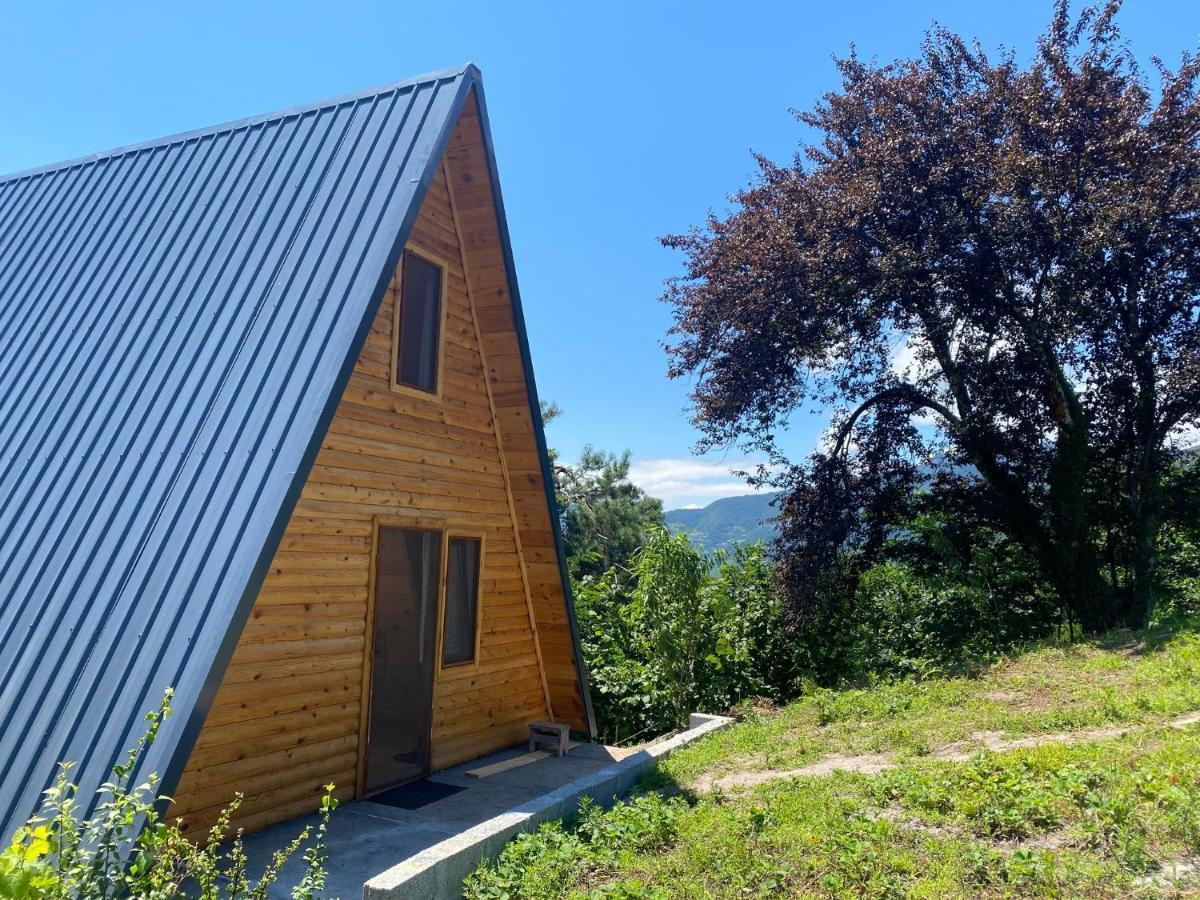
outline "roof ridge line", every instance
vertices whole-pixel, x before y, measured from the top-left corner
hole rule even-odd
[[[253,126],[338,106],[399,90],[462,77],[481,82],[480,69],[469,61],[458,66],[429,72],[418,76],[291,107],[241,118],[133,143],[52,163],[0,175],[0,187],[12,182],[99,162],[154,148],[165,147],[210,135],[222,134]]]

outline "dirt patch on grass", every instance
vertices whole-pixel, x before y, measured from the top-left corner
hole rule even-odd
[[[985,699],[997,702],[1006,703],[1012,703],[1023,699],[1023,695],[1017,691],[1005,690],[990,691],[984,695]]]
[[[1087,741],[1118,737],[1129,731],[1131,726],[1107,726],[1102,728],[1043,734],[1005,740],[999,732],[989,731],[972,732],[966,739],[949,744],[932,752],[929,758],[951,761],[963,761],[981,752],[1000,752],[1017,749],[1026,749],[1052,743],[1070,744]]]
[[[897,805],[891,805],[874,814],[869,814],[872,819],[877,820],[881,819],[886,820],[897,827],[945,839],[961,838],[965,836],[963,830],[954,825],[946,824],[934,824],[926,822],[908,813]]]
[[[934,824],[923,820],[911,814],[896,804],[892,804],[869,816],[873,819],[885,819],[897,827],[943,839],[961,839],[988,845],[998,850],[1010,853],[1022,849],[1057,851],[1072,846],[1075,841],[1066,830],[1057,830],[1016,838],[991,838],[973,832],[957,824]]]
[[[805,777],[826,777],[838,771],[845,771],[866,774],[877,774],[897,764],[892,757],[879,754],[833,754],[824,757],[812,764],[798,768],[785,770],[770,769],[736,772],[720,776],[701,776],[695,783],[695,789],[702,792],[752,787],[775,780]]]
[[[1137,879],[1135,883],[1143,888],[1156,889],[1179,889],[1186,886],[1192,886],[1200,883],[1200,856],[1181,858],[1163,861],[1156,872]]]
[[[972,732],[967,739],[949,744],[932,752],[930,758],[953,761],[962,761],[980,752],[998,752],[1035,747],[1053,743],[1070,744],[1119,737],[1133,730],[1146,727],[1146,723],[1108,726],[1096,728],[1034,735],[1005,740],[999,732],[989,731]],[[1200,722],[1200,710],[1178,716],[1161,724],[1174,729],[1182,729]]]
[[[995,840],[991,842],[994,848],[1010,852],[1025,849],[1031,849],[1049,851],[1058,851],[1073,845],[1073,841],[1070,835],[1064,831],[1051,831],[1042,834],[1032,835],[1023,838]]]
[[[1119,737],[1136,729],[1161,725],[1176,729],[1183,729],[1200,722],[1200,710],[1181,715],[1162,723],[1115,725],[1091,729],[1041,734],[1005,740],[999,731],[975,731],[966,738],[937,748],[929,754],[929,758],[941,761],[964,761],[982,752],[999,752],[1036,747],[1054,743],[1070,744]],[[771,768],[734,772],[723,775],[701,775],[693,786],[699,792],[743,789],[778,780],[806,777],[827,777],[838,771],[874,775],[901,764],[899,759],[887,754],[850,754],[834,753],[802,767],[783,770]]]

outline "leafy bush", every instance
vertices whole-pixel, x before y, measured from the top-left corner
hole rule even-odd
[[[521,834],[508,844],[497,859],[483,863],[463,884],[464,897],[470,900],[519,897],[531,898],[560,896],[563,887],[595,873],[615,870],[623,861],[636,854],[653,852],[672,845],[676,837],[676,824],[688,805],[679,797],[665,799],[656,794],[642,794],[605,810],[584,797],[573,825],[555,821],[543,824],[537,831]],[[610,887],[605,895],[620,897],[646,897],[659,895],[642,891],[635,882],[621,882]]]
[[[1174,468],[1163,492],[1163,525],[1160,535],[1156,587],[1158,598],[1155,615],[1159,621],[1200,616],[1200,453],[1194,452]]]
[[[925,510],[892,534],[874,562],[858,571],[830,573],[828,591],[844,595],[824,606],[828,615],[805,621],[787,618],[778,590],[775,565],[760,544],[707,555],[682,536],[655,529],[627,570],[617,567],[574,583],[583,645],[601,738],[612,743],[652,735],[680,726],[690,710],[723,711],[760,697],[773,702],[792,700],[803,688],[871,684],[882,678],[927,677],[941,673],[970,673],[1019,647],[1067,634],[1061,605],[1020,546],[986,525]],[[1160,615],[1181,620],[1200,613],[1200,542],[1193,542],[1191,529],[1171,526],[1165,530]]]
[[[142,784],[132,784],[140,765],[170,709],[169,689],[159,709],[146,715],[147,730],[123,762],[113,767],[113,778],[102,786],[94,815],[82,820],[76,785],[69,782],[70,763],[62,763],[55,784],[47,790],[40,812],[16,832],[9,847],[0,853],[0,899],[46,898],[54,900],[124,897],[169,898],[187,895],[210,900],[226,897],[264,900],[284,863],[309,839],[312,830],[305,828],[298,837],[274,854],[271,864],[256,881],[249,877],[240,829],[224,853],[219,843],[227,836],[230,820],[241,801],[239,797],[224,810],[202,846],[193,845],[183,834],[179,824],[163,821],[160,811],[170,800],[157,794],[158,776],[152,773]],[[333,785],[327,785],[314,841],[303,853],[307,871],[291,892],[294,899],[319,897],[324,889],[327,827],[338,801],[332,797]]]
[[[859,585],[857,617],[854,632],[858,642],[849,661],[849,676],[865,671],[877,674],[926,674],[931,668],[954,670],[992,657],[1019,643],[1047,635],[1055,627],[1056,608],[1035,593],[1023,594],[990,584],[961,579],[952,574],[922,575],[902,562],[887,562],[873,567],[864,574]],[[997,602],[998,592],[1006,594],[1004,602]]]
[[[887,540],[870,561],[829,574],[825,616],[797,621],[793,634],[804,665],[814,679],[823,684],[862,680],[865,676],[907,676],[974,667],[1015,646],[1053,634],[1063,617],[1055,594],[1039,576],[1026,551],[994,529],[969,519],[927,511],[917,514]]]
[[[583,650],[587,662],[601,738],[611,742],[680,727],[690,710],[723,710],[748,698],[783,699],[788,693],[793,655],[785,640],[769,567],[762,545],[740,547],[730,556],[721,551],[709,557],[686,538],[657,528],[635,558],[632,573],[613,568],[598,578],[585,578],[575,586]]]
[[[1200,617],[1200,535],[1195,528],[1171,523],[1163,526],[1161,561],[1159,573],[1159,601],[1156,607],[1156,614],[1159,621],[1174,618]]]

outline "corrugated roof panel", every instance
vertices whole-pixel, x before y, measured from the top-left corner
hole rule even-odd
[[[0,180],[0,699],[0,818],[7,834],[33,810],[59,759],[80,761],[76,776],[88,794],[141,731],[142,717],[169,684],[175,686],[178,714],[169,718],[147,763],[170,783],[178,773],[228,657],[315,453],[467,91],[478,75],[471,66],[339,100],[180,136]]]

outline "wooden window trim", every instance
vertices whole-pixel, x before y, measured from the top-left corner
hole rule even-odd
[[[448,318],[448,298],[449,264],[445,259],[421,249],[406,246],[396,272],[390,345],[389,379],[391,391],[409,396],[440,401],[444,384],[445,334]],[[403,298],[403,286],[404,264],[410,254],[439,269],[440,273],[438,344],[436,348],[435,390],[430,391],[399,381],[399,361],[400,317]]]
[[[447,528],[443,536],[445,550],[443,557],[444,568],[442,574],[441,599],[438,620],[437,647],[438,671],[455,670],[479,670],[484,598],[484,572],[486,548],[486,536],[485,532],[456,528]],[[448,586],[449,544],[456,538],[470,539],[479,541],[479,570],[476,587],[474,641],[472,659],[449,663],[444,663],[444,627]]]

